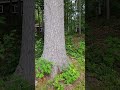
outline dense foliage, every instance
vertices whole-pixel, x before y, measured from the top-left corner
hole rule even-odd
[[[29,90],[34,89],[34,86],[33,86],[28,82],[22,78],[14,75],[10,76],[12,75],[5,77],[4,78],[0,78],[0,90]]]
[[[88,48],[87,49],[86,59],[90,61],[88,63],[88,61],[86,62],[87,66],[86,67],[87,71],[91,72],[93,76],[94,76],[99,80],[101,80],[104,84],[103,86],[113,85],[112,86],[111,88],[115,86],[119,86],[120,84],[119,71],[118,73],[119,69],[116,67],[119,67],[120,57],[119,55],[120,51],[119,52],[120,46],[120,39],[115,37],[107,37],[109,38],[105,39],[104,44],[102,44],[102,46],[99,44],[94,44]],[[106,88],[108,88],[107,86]]]
[[[71,65],[67,68],[69,69],[64,70],[62,74],[59,74],[59,75],[55,77],[54,81],[52,82],[54,87],[58,90],[64,90],[65,83],[66,84],[71,84],[75,82],[75,80],[77,80],[79,76],[80,75],[78,70],[76,69],[74,65]]]
[[[1,39],[0,42],[0,49],[1,47],[0,52],[0,72],[2,73],[0,73],[2,76],[7,75],[14,72],[15,69],[18,63],[20,52],[20,41],[18,40],[16,40],[20,37],[16,35],[16,30],[14,30],[12,31],[8,34],[8,33],[1,35],[0,38]],[[19,45],[17,47],[14,45]]]
[[[46,60],[42,58],[38,58],[40,59],[36,60],[35,66],[36,76],[38,78],[42,78],[46,75],[49,75],[51,73],[52,69],[52,63],[47,60]]]

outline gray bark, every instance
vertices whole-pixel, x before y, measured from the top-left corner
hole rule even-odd
[[[62,0],[45,0],[44,3],[44,9],[45,25],[45,30],[44,34],[45,32],[44,39],[44,48],[42,57],[54,63],[54,65],[53,70],[51,74],[51,78],[55,78],[53,77],[60,71],[62,71],[63,66],[64,68],[67,67],[68,63],[67,58],[65,46],[65,42],[64,29],[64,1]]]
[[[34,18],[34,0],[24,0],[23,5],[23,17],[22,32],[22,40],[21,53],[19,63],[16,69],[15,74],[20,75],[25,79],[29,81],[30,83],[34,84],[35,72],[34,72],[35,70],[34,65],[35,67],[34,63],[35,65],[34,58],[34,35],[35,35],[34,32],[34,27],[35,23]]]

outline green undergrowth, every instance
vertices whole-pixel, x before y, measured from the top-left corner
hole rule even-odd
[[[14,72],[15,69],[18,63],[18,60],[20,56],[20,49],[21,45],[19,44],[21,44],[20,40],[17,39],[19,39],[19,35],[17,35],[17,30],[13,30],[8,33],[5,33],[1,35],[0,36],[0,73],[1,71],[0,75],[1,77],[7,75],[8,75]]]
[[[0,78],[0,90],[33,90],[34,89],[34,85],[32,85],[28,82],[20,77],[19,77],[15,75],[11,75],[3,78]]]
[[[52,66],[53,64],[47,60],[43,59],[44,58],[39,58],[39,59],[35,61],[35,65],[36,77],[38,78],[42,78],[46,75],[49,75],[50,74],[52,70]]]
[[[78,78],[80,74],[78,70],[76,69],[74,65],[71,64],[67,69],[63,71],[64,72],[60,74],[55,77],[53,81],[49,82],[50,83],[53,85],[56,90],[64,90],[64,88],[66,85],[73,84]]]
[[[79,42],[77,42],[78,46],[77,48],[72,40],[72,38],[75,36],[68,36],[66,39],[66,46],[67,54],[76,59],[80,64],[81,65],[84,67],[85,57],[85,41],[83,40],[79,40]]]
[[[116,87],[120,86],[120,76],[119,78],[120,74],[119,72],[120,68],[119,70],[120,62],[120,39],[116,37],[107,37],[101,45],[101,43],[99,44],[94,44],[91,46],[87,48],[87,54],[86,59],[90,61],[85,63],[88,65],[86,65],[86,69],[91,73],[92,73],[92,76],[97,78],[98,80],[102,82],[102,87],[106,87],[106,90],[107,90],[108,87],[106,86]]]

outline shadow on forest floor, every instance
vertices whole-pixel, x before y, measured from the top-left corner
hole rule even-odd
[[[103,19],[97,20],[99,19],[94,19],[90,22],[88,22],[89,26],[89,32],[87,29],[86,42],[86,62],[86,79],[88,87],[90,87],[92,88],[88,90],[96,90],[94,89],[101,90],[110,90],[114,88],[119,88],[120,82],[119,83],[120,79],[120,67],[120,55],[119,57],[120,51],[120,45],[119,47],[120,41],[120,19],[114,17],[109,20],[110,21],[106,21]]]

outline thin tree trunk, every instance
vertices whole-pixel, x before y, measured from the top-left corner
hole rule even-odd
[[[68,7],[68,28],[67,32],[69,33],[70,29],[70,24],[69,26],[70,22],[70,11]],[[68,5],[69,7],[69,4]]]
[[[109,21],[110,18],[110,0],[106,0],[106,16]]]
[[[98,15],[101,15],[101,2],[99,1],[98,11]]]
[[[44,10],[40,10],[42,11],[41,15],[42,13],[42,38],[44,42]]]
[[[10,23],[12,26],[12,0],[10,0],[10,16],[9,14],[10,18]]]
[[[40,34],[40,13],[39,6],[37,7],[38,15],[38,20],[39,28],[37,30],[38,37]]]
[[[35,65],[34,58],[34,35],[35,35],[34,32],[34,28],[35,30],[34,25],[35,25],[34,20],[34,0],[24,0],[23,3],[23,17],[22,32],[22,40],[21,53],[19,63],[16,69],[15,74],[20,75],[26,80],[33,84],[34,84],[35,72],[34,72],[35,70],[34,65],[35,67],[34,63]]]
[[[65,43],[64,28],[64,1],[62,0],[45,0],[44,3],[44,7],[45,23],[45,28],[44,45],[44,49],[42,57],[54,63],[53,70],[51,74],[51,78],[54,78],[56,74],[60,71],[62,71],[62,67],[63,68],[67,67],[68,63],[67,58],[65,47]]]
[[[22,26],[21,28],[22,24],[22,19],[21,21],[22,17],[21,19],[22,15],[21,8],[22,10],[21,5],[21,0],[18,0],[18,7],[19,13],[18,18],[19,16],[18,22],[19,28],[18,26],[19,31],[18,31],[20,35],[21,33],[21,32]]]
[[[78,18],[79,16],[78,20],[78,24],[79,32],[79,36],[81,33],[81,0],[78,0],[78,8],[79,14]]]
[[[70,31],[68,32],[73,32],[72,25],[73,27],[72,23],[73,19],[72,21],[72,1],[70,1],[70,8],[71,6],[70,15]]]
[[[66,8],[66,29],[67,27],[66,31],[67,33],[69,26],[68,21],[69,23],[69,19],[68,16],[69,18],[68,11],[68,0],[66,3],[67,10]]]
[[[64,7],[65,11],[64,16],[65,18],[64,19],[65,23],[64,21],[65,29],[66,31],[66,25],[67,27],[66,22],[67,21],[66,18],[67,18],[66,13],[66,1],[64,0]]]

